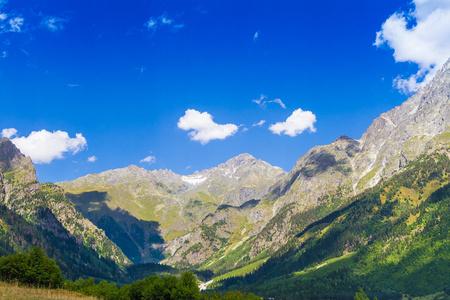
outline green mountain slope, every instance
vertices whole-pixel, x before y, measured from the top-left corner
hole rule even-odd
[[[446,150],[438,154],[423,157],[407,166],[403,172],[351,199],[348,206],[312,223],[280,249],[258,269],[248,276],[231,278],[215,284],[218,289],[244,289],[260,295],[291,299],[323,299],[354,294],[362,286],[366,292],[378,293],[379,298],[386,297],[392,299],[404,294],[415,296],[431,294],[444,290],[450,283],[450,163]]]
[[[38,245],[42,247],[50,257],[55,259],[66,276],[73,278],[83,275],[96,276],[106,278],[119,278],[122,272],[120,268],[124,268],[130,262],[117,245],[107,238],[104,232],[100,230],[76,211],[75,206],[65,197],[61,188],[51,183],[41,184],[36,180],[35,169],[30,159],[22,155],[18,149],[6,138],[1,138],[0,144],[0,253],[5,254],[20,251]]]
[[[69,182],[57,183],[66,190],[66,195],[83,216],[105,231],[109,238],[115,242],[134,263],[145,262],[158,262],[169,256],[167,263],[185,266],[202,264],[213,251],[203,252],[195,257],[182,253],[198,242],[203,243],[199,238],[200,221],[216,213],[222,205],[238,207],[256,199],[260,199],[266,195],[270,186],[286,175],[282,169],[270,165],[247,154],[241,154],[216,167],[186,176],[182,176],[166,170],[158,170],[150,171],[134,166],[88,175]],[[264,215],[269,216],[270,208],[266,206]],[[250,218],[247,229],[255,222]],[[232,230],[241,227],[234,224]]]

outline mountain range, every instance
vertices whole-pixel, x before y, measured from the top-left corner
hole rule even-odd
[[[380,297],[394,298],[403,293],[415,295],[440,291],[449,283],[450,255],[448,237],[449,224],[450,132],[450,61],[448,61],[431,82],[401,105],[378,116],[359,140],[341,136],[329,145],[315,146],[300,158],[289,173],[247,154],[241,154],[216,167],[184,176],[165,170],[150,171],[134,166],[87,175],[72,181],[53,184],[39,184],[31,160],[25,156],[6,138],[0,139],[0,199],[2,214],[0,220],[0,251],[6,253],[25,249],[31,245],[39,244],[63,266],[63,271],[70,276],[90,274],[94,268],[98,277],[123,279],[125,267],[133,263],[161,263],[177,267],[214,272],[213,287],[220,289],[240,288],[271,297],[279,294],[278,287],[283,286],[282,296],[293,299],[321,294],[324,299],[333,294],[358,290],[358,284],[374,291],[385,291]],[[73,245],[67,253],[58,250],[58,242]],[[319,286],[318,281],[334,283],[334,288]],[[415,287],[408,286],[409,279],[418,283]],[[433,270],[437,272],[435,278],[426,275]]]

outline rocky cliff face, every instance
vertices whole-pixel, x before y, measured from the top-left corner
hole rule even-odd
[[[0,204],[5,206],[9,210],[21,216],[25,222],[43,232],[59,239],[62,246],[66,241],[74,239],[80,252],[83,247],[91,248],[99,255],[114,261],[119,265],[130,263],[127,258],[118,247],[107,238],[104,232],[100,230],[88,220],[83,218],[75,209],[73,205],[65,198],[62,189],[52,184],[40,184],[36,179],[35,169],[29,157],[25,157],[7,138],[1,138],[0,143]],[[70,249],[76,252],[78,249]]]
[[[25,157],[7,138],[0,138],[0,173],[2,173],[3,180],[1,182],[3,193],[0,199],[3,203],[7,203],[11,206],[20,204],[15,200],[20,200],[30,193],[32,194],[40,190],[40,186],[37,181],[35,169],[29,157]],[[24,188],[15,191],[15,190],[16,185]],[[11,198],[14,192],[14,198]]]
[[[393,109],[374,120],[372,124],[360,139],[361,145],[361,154],[355,158],[355,164],[357,168],[354,175],[355,188],[359,191],[375,184],[383,177],[390,176],[404,166],[408,162],[423,153],[433,151],[441,147],[446,147],[450,140],[448,136],[450,123],[450,62],[449,60],[437,74],[431,83],[419,91],[400,106]]]

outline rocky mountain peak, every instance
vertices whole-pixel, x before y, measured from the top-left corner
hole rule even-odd
[[[372,186],[384,177],[388,177],[419,155],[436,149],[443,146],[448,147],[450,144],[450,140],[448,136],[450,125],[450,59],[437,74],[431,82],[402,104],[376,118],[361,138],[361,154],[354,163],[356,173],[354,177],[356,181],[363,181],[359,185],[360,189]]]
[[[222,165],[228,167],[237,167],[239,166],[252,164],[259,160],[256,159],[256,158],[251,155],[247,153],[243,153],[230,159]]]
[[[345,135],[342,135],[338,137],[335,141],[335,142],[339,142],[341,141],[346,142],[344,141],[350,142],[355,140]]]
[[[141,168],[135,165],[130,165],[124,168],[124,169],[131,172],[138,171],[142,170],[144,168]]]
[[[347,195],[351,193],[355,194],[378,183],[381,178],[388,178],[397,171],[419,155],[444,147],[450,148],[450,59],[428,85],[420,90],[401,105],[379,116],[366,131],[358,141],[342,135],[329,145],[319,146],[314,147],[299,159],[293,169],[286,178],[270,189],[274,197],[286,196],[281,202],[285,203],[299,201],[307,204],[312,203],[325,193],[331,193],[339,187]]]
[[[150,172],[157,178],[162,180],[163,181],[174,181],[179,180],[181,176],[175,173],[171,170],[165,169],[161,169],[157,170],[154,170]]]
[[[23,173],[21,177],[24,183],[28,182],[37,181],[36,171],[32,163],[31,158],[27,157],[21,153],[19,149],[7,138],[0,138],[0,172],[5,172],[13,169],[17,171]]]

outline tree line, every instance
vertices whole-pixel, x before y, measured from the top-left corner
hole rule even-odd
[[[114,283],[103,281],[96,283],[94,278],[84,279],[80,277],[77,281],[64,280],[59,267],[54,260],[48,258],[40,247],[35,247],[25,253],[21,253],[11,254],[0,258],[0,280],[11,283],[16,282],[20,285],[31,286],[39,288],[60,288],[81,293],[85,295],[107,300],[142,300],[153,299],[176,300],[180,299],[187,300],[206,300],[210,299],[233,300],[245,299],[250,300],[258,300],[263,299],[252,294],[238,291],[230,291],[223,295],[215,292],[207,294],[200,292],[196,276],[190,272],[184,272],[179,278],[171,275],[161,277],[154,275],[148,277],[119,287]]]

